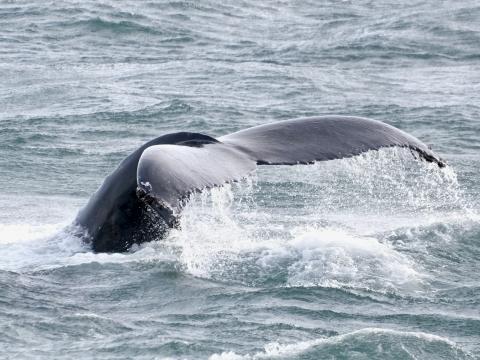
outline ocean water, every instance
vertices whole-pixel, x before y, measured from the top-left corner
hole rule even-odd
[[[229,1],[0,1],[0,358],[9,359],[356,359],[480,359],[480,6],[479,1]],[[374,118],[401,128],[431,145],[450,165],[443,169],[414,159],[408,152],[396,149],[373,152],[354,158],[294,167],[261,167],[247,180],[195,196],[184,211],[180,229],[172,231],[167,238],[140,246],[125,254],[95,254],[65,229],[92,193],[121,160],[144,142],[164,133],[187,130],[218,136],[254,125],[297,117],[328,114],[354,115]]]

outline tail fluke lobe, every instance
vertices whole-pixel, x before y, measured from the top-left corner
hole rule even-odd
[[[414,137],[394,127],[379,121],[357,117],[335,116],[323,116],[290,120],[273,123],[245,129],[219,138],[221,142],[238,148],[254,157],[259,164],[275,164],[284,165],[305,164],[354,156],[370,150],[377,150],[382,148],[395,146],[409,148],[419,153],[421,157],[442,167],[446,164],[424,144]]]

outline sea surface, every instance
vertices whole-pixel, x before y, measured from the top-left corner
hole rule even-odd
[[[478,0],[334,1],[89,1],[0,1],[0,359],[123,359],[480,359],[480,4]],[[191,130],[216,137],[254,125],[298,117],[331,114],[372,117],[407,131],[431,146],[449,164],[445,169],[414,159],[408,151],[393,149],[370,152],[354,158],[293,167],[262,166],[247,180],[193,196],[181,219],[181,228],[160,239],[122,254],[95,254],[67,229],[79,209],[120,161],[143,143],[165,133]]]

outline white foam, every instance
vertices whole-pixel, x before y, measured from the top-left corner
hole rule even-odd
[[[277,227],[268,222],[269,218],[264,214],[253,211],[247,214],[254,219],[251,228],[243,215],[239,218],[232,205],[234,202],[231,191],[228,187],[213,190],[211,194],[202,194],[187,207],[181,220],[181,230],[174,230],[166,243],[174,249],[187,272],[195,276],[223,280],[235,279],[247,284],[256,282],[259,275],[282,271],[288,266],[288,275],[283,286],[311,286],[364,288],[386,291],[401,289],[415,290],[422,285],[424,276],[419,266],[405,255],[395,250],[390,244],[381,242],[376,237],[359,235],[340,228],[302,225],[292,229]],[[245,273],[250,273],[251,278],[242,277]],[[246,271],[254,266],[256,272]]]
[[[11,224],[0,224],[0,245],[10,244],[24,242],[34,241],[34,240],[43,238],[54,234],[60,230],[62,224],[22,224],[15,223]]]
[[[86,250],[79,239],[61,230],[68,224],[62,223],[58,224],[46,224],[42,225],[24,224],[0,224],[0,252],[2,255],[0,262],[0,269],[4,270],[17,271],[24,270],[28,271],[37,269],[46,264],[55,264],[61,259],[72,255],[78,252]]]
[[[0,269],[11,271],[33,271],[51,269],[67,266],[72,266],[95,262],[96,263],[115,263],[156,261],[160,260],[168,262],[177,261],[173,256],[158,249],[156,244],[140,247],[129,253],[115,253],[111,254],[103,253],[93,253],[82,241],[79,237],[73,235],[66,227],[70,223],[61,223],[57,224],[0,224],[0,252],[2,256],[0,260]]]
[[[383,243],[372,237],[357,236],[340,229],[322,228],[314,229],[296,229],[294,238],[288,243],[298,254],[298,258],[289,268],[289,275],[287,285],[292,286],[356,287],[385,291],[408,287],[414,288],[421,284],[422,274],[418,270],[416,264],[406,256],[396,251],[389,244]]]
[[[59,259],[55,262],[46,264],[40,267],[42,269],[48,269],[66,266],[74,266],[91,263],[108,264],[114,264],[144,262],[161,261],[167,263],[174,263],[177,261],[176,257],[156,248],[155,243],[154,245],[139,247],[136,251],[132,251],[125,253],[94,253],[90,251],[76,252],[68,256]]]

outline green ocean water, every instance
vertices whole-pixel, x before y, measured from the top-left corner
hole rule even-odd
[[[418,359],[480,359],[480,4],[476,1],[199,1],[0,1],[0,358],[9,359]],[[181,226],[165,239],[146,244],[124,254],[95,254],[65,229],[88,198],[123,158],[149,139],[174,131],[194,131],[216,136],[260,124],[297,117],[330,114],[363,116],[381,120],[408,132],[430,145],[449,165],[443,169],[415,160],[407,151],[391,149],[309,166],[259,168],[250,179],[193,197],[182,216]]]

